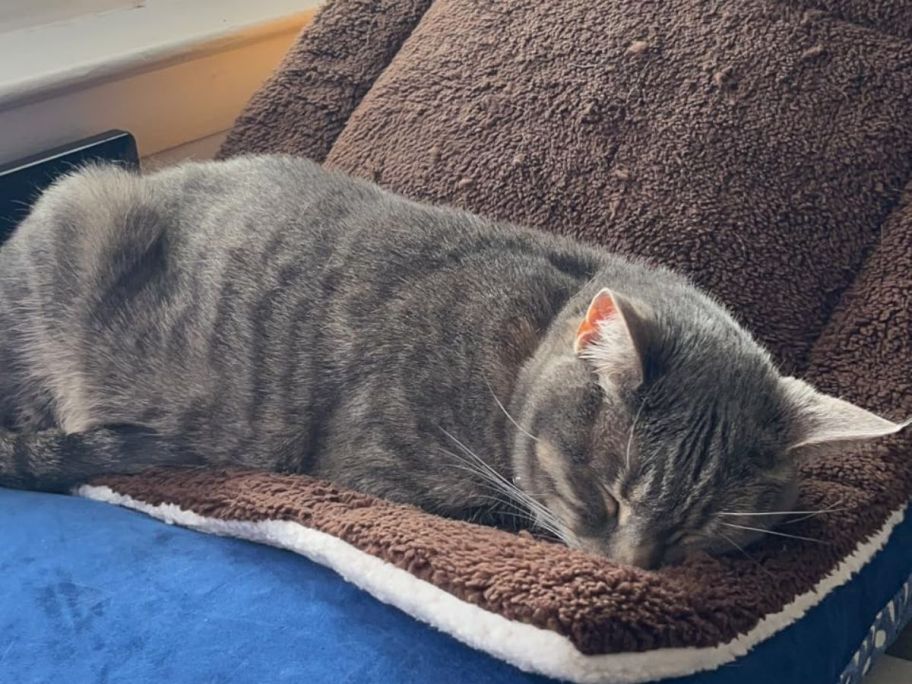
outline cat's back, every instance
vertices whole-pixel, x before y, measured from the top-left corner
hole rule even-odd
[[[509,306],[520,292],[525,299],[546,301],[557,291],[563,298],[569,282],[588,280],[605,259],[596,251],[542,234],[498,224],[455,210],[418,204],[361,181],[328,172],[301,158],[270,156],[186,164],[143,177],[115,167],[90,167],[64,178],[46,192],[0,255],[0,301],[16,302],[11,322],[33,385],[47,388],[55,400],[61,425],[75,431],[104,419],[145,425],[163,405],[181,406],[173,415],[199,410],[195,404],[219,397],[218,408],[233,418],[239,411],[226,404],[248,402],[251,416],[262,413],[264,389],[295,375],[286,366],[297,368],[297,386],[310,386],[310,368],[364,368],[366,358],[377,349],[399,349],[418,323],[442,339],[478,339],[478,330],[462,330],[476,319],[473,312]],[[440,311],[465,311],[451,332],[434,327]],[[344,341],[320,360],[316,341],[325,337]],[[369,349],[355,349],[350,330],[361,329]],[[440,344],[432,353],[453,355],[452,344]]]
[[[3,279],[34,283],[34,296],[44,296],[61,306],[87,296],[94,296],[122,280],[127,274],[167,267],[171,278],[179,277],[185,268],[213,266],[225,255],[242,252],[255,253],[281,230],[290,238],[307,239],[308,222],[300,218],[327,196],[352,205],[366,202],[371,187],[330,175],[308,160],[279,156],[261,156],[218,162],[188,163],[144,176],[113,165],[90,165],[60,179],[44,192],[3,250]]]
[[[326,174],[312,162],[288,157],[254,157],[223,162],[191,163],[144,176],[113,166],[87,166],[60,179],[42,194],[30,213],[0,251],[0,323],[6,334],[0,356],[13,354],[22,374],[15,384],[46,388],[64,408],[70,426],[83,426],[102,392],[91,391],[95,378],[106,377],[105,392],[115,399],[145,375],[199,371],[216,337],[237,339],[231,353],[240,353],[258,296],[278,286],[284,262],[314,267],[317,261],[309,246],[325,240],[338,222],[332,220],[333,205],[348,206],[369,203],[370,187]],[[118,392],[118,379],[123,380],[124,391]]]

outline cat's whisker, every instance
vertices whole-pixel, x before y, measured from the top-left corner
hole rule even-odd
[[[758,516],[794,515],[816,515],[831,512],[838,512],[846,509],[828,508],[812,511],[767,511],[757,512],[739,511],[735,512],[719,511],[720,515],[749,517]]]
[[[749,554],[747,552],[743,547],[731,538],[721,532],[717,532],[720,536],[729,543],[741,553],[750,561],[754,564],[773,581],[775,579],[771,572],[765,568],[762,564]]]
[[[510,422],[522,433],[537,443],[540,439],[532,434],[518,423],[507,410],[494,391],[489,381],[484,377],[485,382],[494,400],[499,408]]]
[[[478,498],[481,500],[493,501],[510,508],[517,512],[522,514],[531,521],[535,519],[532,513],[528,508],[523,506],[517,501],[505,493],[502,488],[492,484],[490,481],[484,481],[480,484],[486,491],[494,493],[491,495],[486,495]],[[496,495],[506,495],[506,498]]]
[[[492,482],[489,476],[485,473],[467,464],[453,464],[451,467],[456,470],[459,470],[470,474],[478,476],[479,480],[477,485],[489,491],[500,493],[504,493],[502,488],[498,483]],[[451,455],[455,457],[454,453],[449,455]]]
[[[573,536],[570,532],[570,526],[558,515],[549,509],[546,508],[529,496],[524,497],[530,502],[534,502],[533,512],[536,513],[535,524],[539,527],[549,532],[556,538],[560,540],[569,546],[573,543]]]
[[[456,454],[447,450],[440,450],[460,462],[451,465],[452,468],[480,477],[479,487],[480,486],[491,491],[503,494],[510,494],[505,491],[501,483],[491,478],[490,474],[480,468],[472,462],[464,460]],[[515,498],[510,503],[516,507]]]
[[[825,513],[838,512],[844,512],[848,510],[847,508],[834,508],[824,509],[820,511],[810,512],[808,514],[789,520],[783,521],[780,525],[787,525],[797,523],[817,516]]]
[[[790,534],[775,530],[765,529],[725,522],[724,521],[720,523],[728,527],[770,535],[822,544],[827,544],[827,542],[821,540],[803,536]]]
[[[536,516],[536,524],[542,528],[550,532],[563,542],[569,544],[572,536],[569,532],[569,526],[552,511],[546,508],[542,504],[510,482],[476,454],[467,446],[457,438],[442,427],[437,427],[479,466],[484,470],[489,482],[500,487],[503,492],[531,510]]]
[[[509,515],[516,518],[522,519],[533,524],[534,519],[529,513],[510,500],[495,496],[481,496],[478,500],[493,502],[491,511],[495,511],[499,514]],[[501,510],[497,507],[506,507],[513,510]]]
[[[460,462],[451,466],[457,469],[478,476],[481,480],[482,485],[497,493],[506,494],[511,500],[511,505],[519,507],[528,514],[533,508],[523,497],[519,496],[520,492],[507,485],[504,478],[494,471],[485,463],[475,460],[474,455],[472,461],[468,460],[449,450],[440,449],[446,454]]]
[[[539,527],[551,533],[556,537],[562,540],[566,540],[568,536],[566,523],[562,520],[554,513],[523,493],[519,498],[533,512],[535,524]]]
[[[489,502],[488,507],[480,510],[475,519],[479,519],[484,515],[492,515],[499,519],[509,518],[514,525],[528,529],[536,527],[534,518],[530,516],[529,512],[523,509],[513,502],[496,495],[484,496],[477,497],[477,500],[483,502]]]
[[[543,531],[532,524],[535,521],[530,521],[521,516],[503,511],[498,511],[494,513],[499,520],[512,526],[511,531],[517,531],[521,529],[528,531],[534,530],[539,534]]]
[[[484,471],[509,490],[516,489],[507,479],[495,470],[486,462],[482,459],[457,438],[441,427],[440,430],[448,437],[466,454],[473,459],[474,463],[481,467]]]
[[[845,508],[833,506],[825,509],[801,511],[800,510],[790,511],[765,511],[751,512],[745,511],[729,512],[723,511],[718,514],[733,517],[749,517],[782,516],[796,515],[800,517],[782,521],[779,525],[788,525],[797,523],[823,514],[843,512],[848,509]]]
[[[460,449],[472,459],[473,461],[467,462],[462,459],[464,463],[471,463],[478,473],[510,495],[514,494],[523,494],[516,487],[464,444],[444,429],[440,428],[447,436],[455,442]],[[447,451],[450,455],[458,458],[457,454]]]

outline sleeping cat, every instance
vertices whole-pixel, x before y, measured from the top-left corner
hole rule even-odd
[[[719,553],[747,545],[794,506],[797,461],[807,449],[887,435],[903,427],[778,373],[770,358],[722,307],[678,275],[549,235],[494,223],[460,211],[421,205],[292,157],[262,157],[182,166],[143,178],[113,167],[92,167],[72,174],[50,187],[0,253],[0,486],[63,491],[98,474],[134,472],[158,465],[233,465],[308,474],[447,516],[535,527],[575,546],[649,568],[697,550]]]

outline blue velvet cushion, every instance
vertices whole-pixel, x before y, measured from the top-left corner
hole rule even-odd
[[[334,682],[545,682],[461,644],[370,597],[326,569],[292,553],[238,540],[206,535],[159,523],[143,515],[96,502],[70,497],[0,490],[0,682]],[[879,611],[903,583],[912,568],[912,525],[907,520],[894,531],[889,544],[854,581],[836,590],[801,621],[759,646],[746,657],[722,669],[676,681],[713,683],[832,682],[838,678]]]

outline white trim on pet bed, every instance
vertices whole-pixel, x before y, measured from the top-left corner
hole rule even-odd
[[[668,648],[649,651],[590,656],[580,653],[568,639],[554,632],[511,620],[461,600],[455,596],[337,538],[294,522],[269,520],[260,522],[235,521],[204,517],[171,504],[154,506],[117,493],[108,487],[82,486],[76,491],[81,496],[134,509],[163,521],[218,535],[236,537],[290,550],[332,569],[348,581],[383,601],[451,635],[466,644],[510,663],[523,670],[580,683],[632,684],[685,675],[716,668],[745,654],[755,645],[796,621],[834,589],[848,581],[885,545],[891,532],[904,518],[904,510],[895,511],[878,532],[861,544],[811,591],[799,596],[778,613],[766,616],[751,631],[717,647],[697,648]]]

